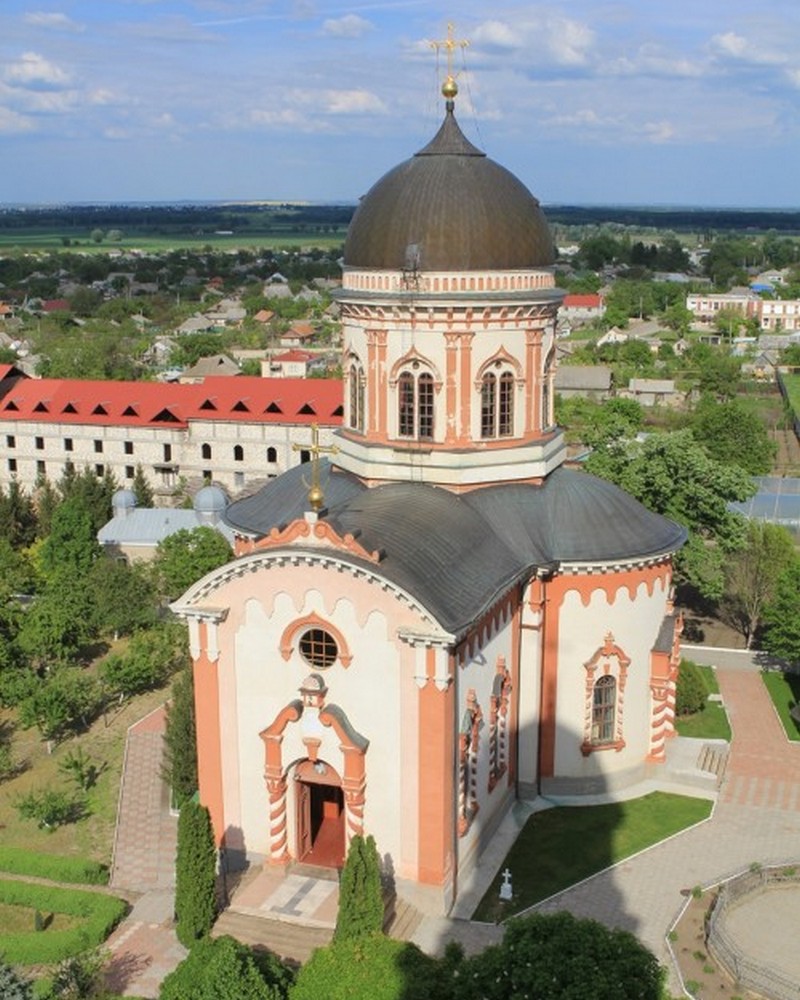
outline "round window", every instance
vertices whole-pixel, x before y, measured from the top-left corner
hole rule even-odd
[[[299,641],[299,649],[302,656],[307,663],[316,668],[327,668],[334,663],[338,655],[337,643],[331,634],[322,629],[312,628],[303,633]]]

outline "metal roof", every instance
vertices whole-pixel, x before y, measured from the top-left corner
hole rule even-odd
[[[412,594],[450,633],[461,634],[516,583],[528,578],[535,569],[563,562],[590,563],[653,557],[679,548],[687,537],[684,528],[650,511],[614,485],[583,472],[561,468],[553,472],[542,485],[514,484],[485,488],[462,494],[420,483],[392,483],[370,488],[325,460],[319,463],[327,507],[321,514],[341,536],[351,532],[368,551],[381,551],[382,559],[372,570]],[[308,507],[306,471],[301,465],[273,481],[255,495],[230,505],[224,518],[232,528],[259,537],[302,516]],[[356,557],[341,553],[342,561],[359,562]]]
[[[551,265],[556,259],[552,236],[538,201],[513,174],[487,157],[464,137],[450,108],[437,135],[424,149],[383,175],[362,200],[350,224],[344,250],[344,267],[367,268],[408,269],[410,253],[415,267],[423,271],[527,268]]]

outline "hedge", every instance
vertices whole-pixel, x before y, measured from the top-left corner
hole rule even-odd
[[[38,932],[0,934],[0,953],[5,961],[11,964],[27,965],[55,963],[97,946],[103,942],[127,911],[127,904],[117,897],[71,889],[65,889],[0,879],[0,902],[37,909],[43,913],[61,913],[86,918],[81,926],[59,931],[50,930]]]
[[[74,857],[43,854],[34,851],[12,847],[0,847],[0,872],[45,878],[50,880],[75,884],[106,885],[109,875],[107,867],[96,862]]]

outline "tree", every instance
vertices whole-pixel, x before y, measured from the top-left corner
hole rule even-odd
[[[137,507],[148,509],[153,507],[154,503],[154,493],[145,475],[141,463],[136,466],[134,478],[132,484],[132,489],[136,497]]]
[[[193,677],[192,666],[186,666],[176,678],[172,687],[172,697],[167,709],[166,730],[164,736],[164,761],[162,775],[165,781],[172,790],[173,801],[180,805],[193,796],[198,787],[196,734]]]
[[[62,667],[40,683],[32,694],[19,705],[19,720],[26,729],[36,725],[44,739],[57,740],[80,727],[85,730],[99,711],[102,701],[100,689],[95,679],[76,667]]]
[[[294,977],[291,970],[270,953],[256,952],[230,937],[224,936],[216,939],[204,938],[196,942],[189,955],[178,967],[163,980],[158,1000],[285,1000]]]
[[[230,547],[224,536],[211,527],[202,526],[195,529],[183,529],[166,538],[158,545],[153,565],[161,593],[166,597],[172,599],[176,598],[207,573],[230,560],[232,554]]]
[[[54,663],[71,663],[78,657],[82,650],[97,634],[87,579],[77,573],[73,574],[62,570],[49,580],[44,590],[35,600],[24,616],[17,641],[20,649],[34,661],[35,665],[46,669]]]
[[[704,344],[695,344],[686,354],[686,362],[698,371],[697,382],[702,393],[708,393],[722,401],[734,398],[737,392],[741,374],[741,360],[731,356],[718,349],[714,349]]]
[[[185,632],[181,626],[169,624],[136,633],[125,652],[109,656],[102,664],[102,675],[108,687],[122,698],[143,692],[164,684],[168,677],[186,661]]]
[[[724,585],[724,564],[726,555],[742,547],[746,537],[746,521],[741,515],[729,509],[729,502],[746,500],[756,490],[751,479],[741,468],[721,464],[710,457],[688,429],[668,434],[658,433],[650,435],[642,442],[623,442],[592,453],[586,463],[586,470],[614,482],[650,509],[685,526],[689,532],[688,544],[676,555],[675,564],[678,577],[695,586],[703,596],[716,600],[722,596]]]
[[[100,556],[92,566],[89,578],[89,588],[96,626],[101,633],[112,633],[115,638],[155,624],[157,615],[155,590],[150,572],[139,564],[130,565],[110,557]]]
[[[692,417],[691,426],[695,439],[704,445],[709,455],[714,459],[727,465],[736,465],[753,475],[766,475],[771,469],[776,449],[775,445],[769,438],[766,426],[759,417],[736,400],[720,402],[708,396],[703,396]]]
[[[36,537],[37,525],[36,511],[32,498],[25,493],[16,480],[12,480],[9,486],[7,495],[0,487],[0,536],[5,540],[15,549],[20,549],[31,545]]]
[[[339,894],[339,906],[334,937],[335,942],[361,939],[382,931],[384,918],[384,906],[380,870],[380,862],[374,839],[371,835],[365,839],[358,834],[351,839],[345,864],[341,874]]]
[[[766,650],[774,656],[793,664],[800,662],[800,560],[796,558],[777,580],[773,597],[764,610],[762,620],[766,627],[763,646]]]
[[[592,920],[579,919],[566,912],[546,915],[540,914],[509,921],[502,942],[463,962],[458,980],[461,985],[458,995],[466,1000],[506,1000],[510,997],[553,998],[570,1000],[662,1000],[665,974],[654,955],[629,932],[608,928]]]
[[[729,555],[725,570],[725,593],[719,607],[721,617],[744,636],[747,648],[751,647],[753,639],[762,622],[765,611],[777,596],[779,580],[796,559],[793,540],[788,531],[780,526],[760,521],[749,521],[747,525],[746,543],[743,548]]]
[[[93,525],[90,513],[82,499],[76,495],[68,497],[53,513],[50,533],[43,543],[40,554],[42,568],[48,578],[61,574],[68,574],[78,580],[86,580],[94,562],[100,553],[100,547],[96,538],[97,529]]]
[[[80,501],[89,516],[95,533],[108,522],[112,514],[112,499],[119,486],[112,473],[107,469],[102,477],[98,478],[93,470],[87,466],[79,475],[72,465],[67,465],[58,486],[59,491],[64,501],[76,499]]]
[[[210,815],[207,808],[190,800],[183,804],[179,815],[176,867],[175,911],[176,917],[176,933],[179,940],[186,948],[191,948],[197,940],[206,937],[209,933],[216,917],[216,853]]]

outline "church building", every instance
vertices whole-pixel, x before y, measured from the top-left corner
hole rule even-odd
[[[173,607],[188,622],[194,667],[201,800],[210,810],[217,842],[229,852],[280,866],[294,860],[339,867],[352,834],[373,834],[401,893],[430,912],[448,913],[470,870],[515,799],[545,794],[588,794],[630,786],[658,769],[673,731],[679,624],[671,604],[672,555],[686,540],[683,528],[647,510],[614,485],[566,466],[563,434],[554,423],[555,327],[562,294],[555,286],[553,241],[539,203],[518,179],[466,140],[454,116],[455,81],[447,77],[445,121],[429,144],[381,178],[360,202],[346,238],[341,292],[345,415],[332,447],[321,447],[309,431],[312,462],[292,469],[228,508],[224,518],[236,536],[236,558],[199,581]]]

